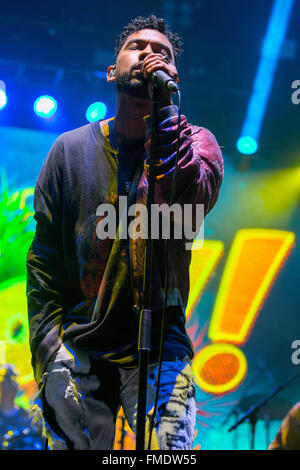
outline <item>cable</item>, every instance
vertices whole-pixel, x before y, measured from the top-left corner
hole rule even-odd
[[[148,450],[150,450],[151,446],[151,441],[155,418],[158,402],[160,386],[160,382],[162,362],[162,356],[164,340],[166,324],[165,319],[166,313],[166,309],[168,290],[169,269],[168,258],[168,239],[165,239],[164,250],[164,261],[166,268],[166,272],[164,288],[164,301],[162,313],[161,330],[160,343],[159,354],[159,358],[158,363],[159,365],[156,383],[157,386],[156,391],[155,403],[149,431]],[[181,95],[179,90],[177,91],[178,101],[178,111],[177,142],[175,161],[175,167],[172,180],[171,193],[170,197],[169,206],[173,205],[173,201],[175,192],[175,187],[177,172],[178,161],[179,157],[180,135],[180,126],[181,104]]]

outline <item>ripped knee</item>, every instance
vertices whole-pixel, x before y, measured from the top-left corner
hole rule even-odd
[[[44,378],[44,383],[45,397],[50,406],[56,405],[62,400],[72,400],[77,406],[79,403],[79,399],[81,395],[71,374],[71,371],[65,367],[60,369],[54,370],[47,372]]]

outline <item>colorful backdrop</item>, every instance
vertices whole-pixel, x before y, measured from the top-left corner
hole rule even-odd
[[[298,368],[292,363],[292,343],[297,337],[299,321],[298,291],[300,283],[298,234],[300,225],[299,209],[300,168],[241,171],[233,167],[224,151],[225,177],[218,204],[205,220],[205,241],[202,250],[193,250],[190,270],[191,287],[187,312],[187,326],[196,351],[193,367],[197,388],[197,419],[195,447],[206,449],[249,449],[249,423],[245,423],[229,434],[228,429],[242,413],[296,373]],[[0,127],[1,155],[1,184],[0,333],[1,361],[15,364],[19,372],[20,391],[17,403],[28,408],[35,390],[30,362],[25,285],[25,266],[26,254],[34,233],[33,208],[33,186],[47,153],[57,134],[19,128]],[[278,399],[274,399],[261,415],[256,428],[256,447],[264,449],[277,430],[283,414],[298,398],[299,389],[296,385],[281,392]],[[115,448],[134,448],[134,436],[120,415]],[[268,412],[273,416],[268,428]]]
[[[193,367],[196,384],[197,418],[194,446],[198,449],[248,449],[250,445],[250,426],[247,421],[231,432],[227,431],[245,411],[300,372],[299,356],[293,347],[300,339],[299,314],[300,252],[300,149],[300,42],[299,38],[300,2],[296,0],[227,0],[144,0],[140,2],[106,1],[86,0],[83,9],[82,0],[41,2],[12,0],[1,6],[0,25],[0,296],[0,362],[11,362],[18,368],[20,391],[16,401],[27,409],[35,391],[30,362],[25,289],[25,258],[34,233],[33,208],[33,187],[50,147],[58,135],[94,119],[113,116],[116,104],[115,88],[105,80],[107,67],[114,64],[114,44],[123,27],[136,16],[154,14],[165,19],[170,28],[182,37],[184,52],[178,63],[183,112],[191,123],[206,127],[214,133],[223,151],[225,174],[218,203],[205,220],[203,249],[193,251],[190,273],[191,286],[187,315],[187,327],[195,348]],[[286,412],[300,399],[300,380],[289,385],[261,411],[256,427],[255,447],[264,450],[273,438]],[[134,437],[120,413],[115,448],[134,448]],[[52,97],[53,108],[45,109],[45,95]]]

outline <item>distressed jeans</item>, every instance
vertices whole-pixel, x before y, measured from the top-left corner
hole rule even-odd
[[[116,418],[121,405],[123,408],[124,414],[131,429],[135,433],[138,389],[138,368],[126,369],[107,361],[94,359],[84,352],[77,350],[66,343],[59,350],[43,375],[40,390],[32,407],[32,411],[36,420],[41,419],[43,423],[44,434],[52,450],[112,450],[114,442]],[[186,358],[178,358],[173,361],[164,361],[162,365],[159,397],[151,443],[151,449],[170,450],[188,450],[192,449],[196,413],[195,398],[195,390],[190,360]],[[153,415],[158,364],[149,364],[148,370],[145,449],[148,449],[149,423]]]

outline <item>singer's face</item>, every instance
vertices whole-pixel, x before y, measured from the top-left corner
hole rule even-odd
[[[162,61],[162,57],[167,55],[174,65],[174,55],[172,46],[168,39],[163,34],[158,31],[150,29],[146,29],[135,32],[129,36],[119,52],[116,63],[115,78],[117,89],[137,98],[149,99],[148,86],[148,78],[150,74],[145,67],[145,58],[149,65],[154,64],[160,68],[165,67],[166,63]],[[162,65],[159,67],[160,61]],[[144,69],[142,69],[144,63]]]

